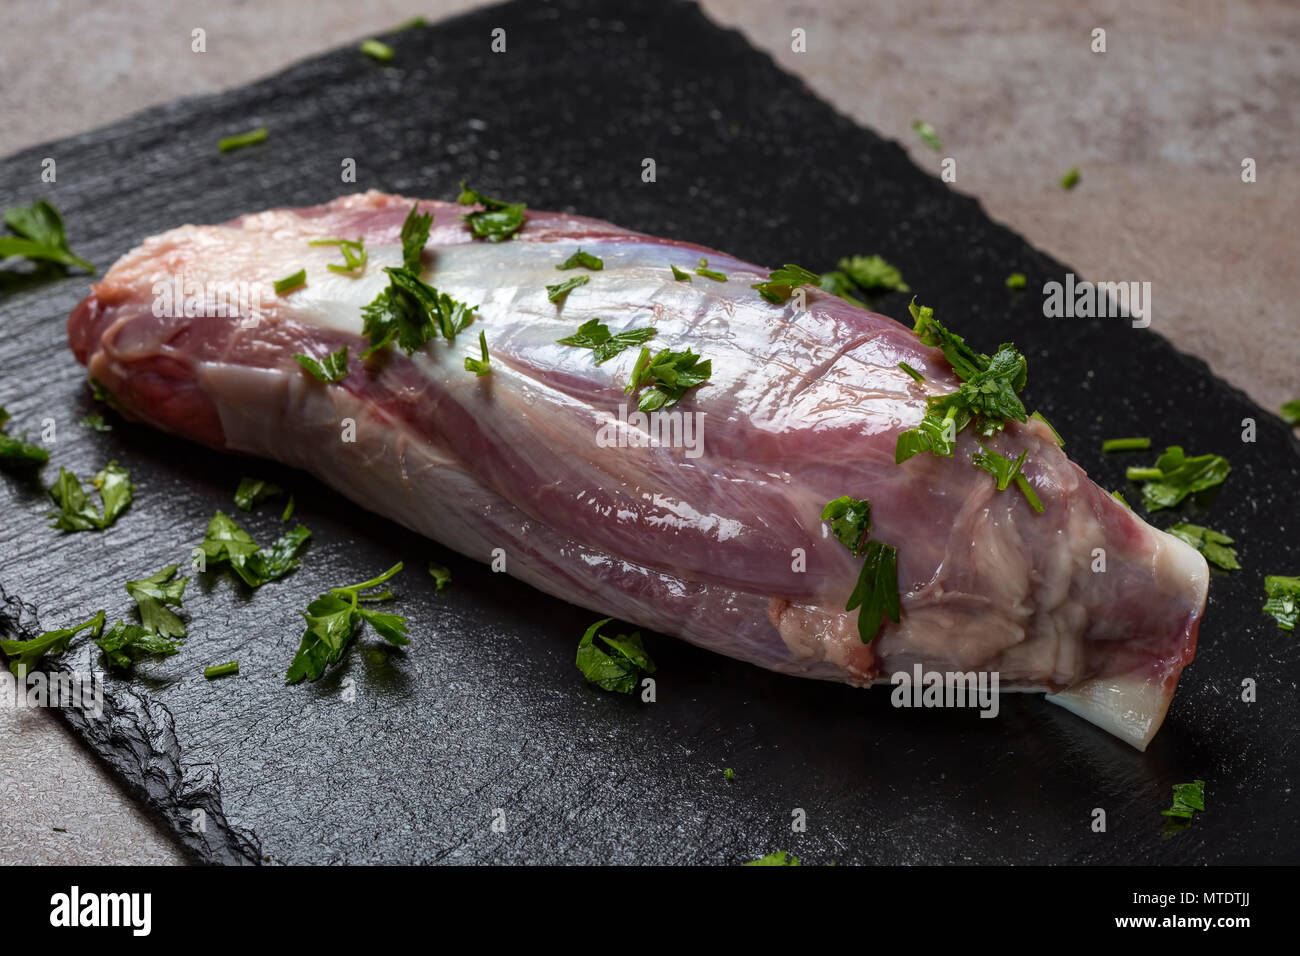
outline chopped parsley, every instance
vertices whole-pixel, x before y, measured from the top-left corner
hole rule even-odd
[[[1131,510],[1131,507],[1120,491],[1116,490],[1111,492],[1111,496],[1120,503],[1127,509]]]
[[[766,281],[752,285],[766,301],[776,304],[782,304],[788,300],[797,286],[810,285],[820,288],[821,277],[815,273],[794,264],[787,264],[777,270],[772,271]]]
[[[363,54],[379,62],[388,63],[394,58],[393,48],[374,38],[361,42],[359,49]]]
[[[1194,547],[1203,555],[1208,562],[1224,570],[1236,570],[1240,568],[1235,550],[1231,547],[1233,539],[1221,533],[1205,527],[1185,522],[1178,522],[1169,528],[1168,532]]]
[[[1080,172],[1078,167],[1073,167],[1062,176],[1060,183],[1061,187],[1067,190],[1073,189],[1077,185],[1080,180]]]
[[[363,330],[371,344],[362,354],[363,359],[395,340],[409,354],[418,350],[439,333],[449,342],[454,342],[455,336],[472,322],[477,306],[469,306],[426,284],[410,269],[386,267],[384,271],[390,275],[390,285],[363,309]]]
[[[930,123],[918,119],[913,122],[912,127],[925,144],[933,150],[937,152],[942,150],[941,142],[935,129]]]
[[[25,431],[21,438],[11,436],[4,432],[4,428],[11,416],[4,407],[0,406],[0,464],[24,467],[34,467],[38,468],[48,462],[49,454],[45,448],[27,441],[27,434]]]
[[[1045,425],[1051,432],[1059,447],[1064,447],[1065,443],[1062,437],[1052,425],[1045,418],[1039,411],[1034,411],[1029,417],[1038,421]]]
[[[1103,453],[1139,450],[1148,450],[1151,445],[1151,439],[1147,437],[1135,437],[1131,438],[1121,438],[1104,440],[1102,448]]]
[[[907,363],[899,361],[898,367],[916,381],[921,382],[925,381],[925,376]]]
[[[269,132],[266,127],[261,127],[245,133],[235,135],[221,139],[218,143],[219,152],[225,153],[254,144],[263,142],[268,138]]]
[[[79,425],[93,431],[104,433],[112,431],[112,427],[106,423],[101,414],[93,413],[85,416],[79,421]]]
[[[391,600],[394,594],[387,588],[377,593],[361,594],[381,586],[403,569],[403,564],[399,562],[381,575],[362,583],[332,589],[311,602],[305,612],[301,612],[307,624],[298,649],[285,675],[286,684],[296,684],[303,680],[314,681],[320,678],[328,667],[340,660],[348,645],[365,623],[369,623],[385,640],[394,645],[403,646],[409,643],[408,620],[402,616],[376,611],[364,606],[364,603]]]
[[[580,275],[565,280],[556,284],[546,286],[548,300],[554,303],[558,303],[567,296],[570,291],[580,286],[587,284],[590,280],[590,275]]]
[[[403,250],[403,267],[418,276],[422,270],[421,256],[428,239],[431,225],[434,217],[432,213],[420,214],[418,201],[412,207],[403,223],[400,236]]]
[[[865,308],[866,304],[854,296],[854,292],[860,291],[844,272],[837,271],[829,271],[822,275],[820,285],[822,289],[835,295],[856,306]]]
[[[707,381],[711,375],[711,360],[702,360],[688,348],[684,353],[665,349],[652,356],[649,348],[643,347],[633,368],[629,382],[624,390],[627,395],[644,386],[651,386],[642,394],[638,404],[638,411],[649,412],[672,405],[682,398],[686,391]]]
[[[57,482],[48,490],[59,510],[48,515],[54,520],[50,527],[67,532],[103,530],[112,525],[132,501],[134,488],[129,479],[129,472],[111,460],[93,479],[92,484],[100,495],[102,510],[91,501],[76,475],[61,468]]]
[[[588,682],[604,690],[621,693],[632,693],[640,681],[642,673],[655,674],[655,665],[643,646],[639,631],[626,635],[621,634],[611,638],[597,632],[613,619],[607,618],[590,625],[579,642],[575,663]],[[608,653],[593,643],[597,635],[612,653]]]
[[[474,238],[484,239],[490,242],[499,242],[510,238],[524,225],[526,205],[522,203],[510,203],[490,198],[467,186],[465,182],[461,181],[461,191],[456,202],[462,205],[482,205],[484,210],[467,214],[461,217],[468,225]]]
[[[325,383],[335,383],[346,377],[348,373],[348,347],[345,345],[337,351],[327,354],[322,361],[306,354],[296,353],[292,356],[303,369],[319,381]]]
[[[428,571],[434,580],[438,591],[442,590],[451,583],[451,573],[449,569],[431,562],[428,566]]]
[[[91,637],[98,637],[103,627],[105,615],[102,609],[86,621],[72,627],[45,632],[29,640],[0,639],[0,648],[10,660],[9,667],[12,673],[21,677],[32,671],[43,656],[61,654],[66,650],[71,639],[82,631],[88,629]]]
[[[994,477],[998,491],[1005,491],[1010,484],[1014,483],[1024,496],[1035,512],[1042,513],[1045,507],[1021,470],[1027,455],[1027,450],[1023,451],[1014,462],[996,452],[988,450],[981,445],[980,451],[972,456],[972,464],[989,472]]]
[[[1291,426],[1295,426],[1300,425],[1300,398],[1286,403],[1279,407],[1281,416],[1286,423]]]
[[[479,377],[485,376],[491,373],[490,358],[484,332],[480,331],[479,339],[481,354],[481,359],[475,359],[467,356],[464,360],[464,367],[466,371],[472,371]]]
[[[1267,600],[1263,608],[1264,612],[1274,617],[1281,630],[1293,632],[1300,618],[1300,577],[1290,576],[1268,575],[1264,578]]]
[[[581,267],[596,271],[603,271],[603,262],[600,258],[585,252],[579,247],[564,263],[557,265],[556,269],[561,271]]]
[[[832,533],[853,555],[864,559],[856,584],[846,603],[846,612],[859,608],[858,631],[862,643],[870,643],[882,627],[886,616],[895,622],[900,621],[900,606],[897,582],[897,550],[893,547],[867,538],[870,528],[870,505],[867,499],[856,499],[846,495],[828,502],[821,515],[822,520],[831,522]]]
[[[1162,815],[1190,820],[1195,812],[1201,812],[1205,811],[1204,780],[1197,779],[1190,783],[1178,784],[1172,786],[1173,794],[1172,804],[1169,809],[1161,811]]]
[[[278,486],[265,480],[246,477],[242,477],[235,493],[234,500],[239,509],[247,512],[252,510],[255,505],[261,502],[284,494],[284,490]]]
[[[16,236],[0,236],[0,261],[13,257],[53,262],[65,267],[75,266],[92,273],[96,271],[93,265],[73,253],[69,248],[61,216],[52,204],[42,199],[26,207],[20,206],[6,208],[2,220]]]
[[[1020,290],[1026,288],[1027,284],[1027,277],[1022,273],[1016,272],[1009,275],[1005,281],[1006,288],[1014,290]]]
[[[907,292],[911,289],[903,280],[899,270],[878,255],[863,256],[856,255],[839,260],[838,269],[863,291],[892,291]]]
[[[675,280],[678,281],[692,282],[691,275],[674,264],[669,264]]]
[[[628,348],[646,343],[657,334],[656,329],[652,328],[630,329],[613,335],[607,326],[598,319],[591,319],[580,326],[574,334],[558,340],[557,343],[593,350],[595,362],[598,366]]]
[[[797,857],[782,851],[778,851],[769,854],[759,859],[743,864],[745,866],[801,866],[800,862]]]
[[[144,629],[163,638],[184,637],[186,632],[185,622],[170,608],[181,608],[188,577],[177,576],[178,565],[172,563],[147,578],[126,582],[125,589],[129,596],[135,601]]]
[[[283,295],[288,292],[303,286],[306,282],[306,273],[305,269],[301,269],[296,272],[277,280],[272,284],[276,295]]]
[[[724,779],[729,783],[734,781],[735,775],[733,769],[729,767],[724,768]]]
[[[295,506],[295,500],[294,495],[290,494],[286,505],[281,516],[281,522],[287,522],[293,513]]]
[[[239,665],[237,661],[232,661],[224,664],[211,666],[204,669],[203,674],[206,679],[211,680],[226,676],[237,675],[239,672]]]
[[[721,282],[728,282],[727,277],[719,271],[708,268],[708,262],[706,258],[700,257],[698,266],[695,270],[695,274]]]
[[[356,276],[363,272],[368,259],[368,254],[364,247],[364,241],[360,237],[356,241],[339,238],[329,238],[308,241],[310,246],[324,246],[333,245],[338,246],[344,259],[344,265],[333,263],[327,264],[327,269],[337,274]]]
[[[1180,446],[1168,446],[1152,468],[1128,468],[1126,474],[1130,481],[1142,482],[1143,502],[1149,512],[1175,506],[1189,495],[1220,485],[1228,475],[1231,467],[1226,459],[1217,455],[1209,454],[1188,458]]]
[[[280,537],[266,550],[261,549],[253,538],[236,523],[222,512],[217,510],[210,521],[204,539],[200,545],[209,564],[227,562],[239,577],[250,587],[255,588],[283,577],[299,566],[298,557],[310,538],[310,531],[300,523]]]
[[[111,667],[125,669],[145,655],[169,656],[180,650],[180,645],[161,634],[144,627],[120,620],[101,637],[95,638],[95,644],[100,648]]]

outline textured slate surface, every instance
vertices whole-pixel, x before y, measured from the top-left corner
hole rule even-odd
[[[130,468],[139,490],[131,511],[107,534],[61,536],[45,527],[39,483],[0,482],[2,620],[9,631],[59,627],[105,606],[113,620],[131,606],[120,584],[185,557],[216,507],[229,511],[238,476],[257,473],[292,488],[314,541],[301,571],[253,596],[221,575],[200,575],[189,587],[190,640],[182,653],[110,682],[106,721],[69,716],[75,730],[202,861],[737,862],[786,848],[810,862],[1194,862],[1300,859],[1295,839],[1296,643],[1260,613],[1263,573],[1295,573],[1300,454],[1287,428],[1156,337],[1115,320],[1042,318],[1039,295],[1007,293],[1004,276],[1023,270],[1032,290],[1067,271],[910,163],[898,147],[848,123],[734,35],[714,28],[690,5],[513,4],[393,37],[395,64],[380,67],[349,49],[304,63],[254,87],[171,104],[94,132],[0,161],[0,200],[7,206],[45,193],[63,209],[76,250],[103,267],[147,235],[186,222],[213,222],[265,206],[319,203],[341,192],[340,159],[357,158],[358,187],[450,198],[462,175],[491,191],[725,249],[751,261],[829,267],[845,252],[885,252],[928,304],[980,346],[1012,338],[1030,355],[1029,399],[1066,435],[1072,456],[1106,487],[1121,487],[1127,458],[1101,458],[1101,438],[1132,433],[1230,456],[1235,469],[1220,494],[1179,511],[1237,536],[1244,571],[1215,578],[1197,660],[1185,674],[1166,725],[1144,756],[1035,697],[1004,697],[1001,717],[893,710],[885,694],[778,677],[654,635],[648,645],[661,666],[655,705],[590,691],[572,668],[573,646],[592,614],[555,601],[356,509],[300,473],[219,455],[117,420],[105,436],[74,425],[93,405],[63,338],[63,319],[87,288],[85,278],[1,273],[0,397],[20,428],[59,423],[46,485],[62,465],[87,475],[114,457]],[[324,587],[364,579],[400,558],[412,569],[397,588],[416,640],[403,652],[364,637],[339,669],[313,686],[283,688],[280,678],[302,630],[296,612]],[[1160,837],[1170,784],[1204,777],[1212,810],[1179,837]],[[263,123],[273,130],[269,143],[221,157],[216,139]],[[456,583],[439,595],[421,569],[430,558],[451,566]],[[241,677],[209,684],[203,665],[238,657]],[[257,538],[269,539],[279,516],[267,507],[246,523]],[[96,657],[79,645],[59,665],[86,670]],[[905,297],[885,296],[872,303],[885,314],[905,315]],[[39,184],[39,160],[57,158],[59,183]],[[1241,703],[1238,685],[1247,676],[1259,682],[1259,703]],[[489,53],[490,29],[506,28],[509,53]],[[1089,831],[1092,808],[1107,809],[1108,833]],[[658,183],[639,181],[644,156],[657,159]],[[1258,442],[1241,443],[1242,418],[1258,420]],[[808,832],[791,833],[792,809],[807,811]],[[505,809],[506,833],[491,830],[493,809]]]

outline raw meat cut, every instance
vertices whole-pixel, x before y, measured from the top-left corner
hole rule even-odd
[[[1207,564],[1193,548],[1143,522],[1071,463],[1042,422],[1013,423],[984,445],[1013,459],[1027,448],[1024,472],[1046,509],[1036,514],[1014,487],[999,493],[990,474],[968,463],[977,439],[962,431],[954,459],[922,454],[895,465],[896,435],[920,423],[927,396],[953,392],[959,383],[944,357],[899,323],[810,288],[805,309],[767,302],[751,288],[767,271],[692,244],[650,237],[575,215],[531,211],[516,238],[497,244],[473,239],[457,204],[420,201],[434,221],[422,261],[424,281],[479,309],[454,344],[438,338],[409,356],[396,347],[363,363],[362,308],[389,284],[382,267],[402,265],[401,229],[414,200],[369,191],[312,208],[268,210],[216,226],[183,226],[147,240],[119,260],[68,320],[75,356],[130,417],[209,446],[271,458],[310,472],[357,503],[481,561],[503,548],[508,572],[561,599],[784,673],[866,685],[902,672],[997,672],[1002,690],[1038,691],[1143,750],[1163,720],[1180,673],[1193,656],[1208,583]],[[712,363],[712,377],[665,412],[702,415],[695,444],[636,446],[637,430],[616,424],[636,405],[623,391],[640,350],[632,347],[598,366],[591,350],[557,343],[594,317],[614,331],[653,326],[652,348],[690,349]],[[896,546],[902,614],[866,644],[845,604],[861,565],[819,519],[823,505],[842,494],[871,500],[871,538]],[[297,352],[321,358],[347,344],[348,375],[335,385],[316,381],[291,358]],[[325,237],[362,238],[370,260],[359,278],[335,273],[339,247],[307,245]],[[603,260],[602,271],[556,271],[579,247]],[[491,374],[466,372],[464,358],[477,358],[481,330],[490,348]],[[581,273],[591,279],[554,303],[544,288]],[[276,296],[273,282],[304,267],[306,285]],[[233,289],[250,293],[222,316],[214,303]],[[702,256],[727,282],[694,273]],[[355,423],[355,442],[342,440],[345,419]],[[897,366],[902,361],[925,375],[919,383]]]

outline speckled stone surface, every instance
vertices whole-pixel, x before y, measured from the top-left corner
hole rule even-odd
[[[1260,6],[1216,34],[1212,17],[1186,18],[1176,12],[1102,15],[1111,48],[1102,57],[1087,52],[1088,19],[1075,12],[1066,21],[1000,16],[986,6],[961,16],[920,5],[865,21],[852,7],[778,10],[775,4],[705,4],[715,18],[736,24],[845,112],[904,142],[915,161],[931,169],[946,155],[958,160],[957,190],[978,194],[992,212],[1090,277],[1149,280],[1156,286],[1156,328],[1268,403],[1289,396],[1297,357],[1287,303],[1295,301],[1295,193],[1280,169],[1294,168],[1295,80],[1282,74],[1272,43],[1294,50],[1295,16]],[[0,10],[0,35],[6,36],[0,76],[10,92],[2,112],[5,152],[126,113],[132,106],[264,75],[280,63],[356,34],[354,18],[322,15],[307,34],[295,30],[293,53],[273,44],[282,10],[262,4],[190,17],[182,11],[136,23],[115,67],[95,57],[70,57],[85,87],[79,112],[58,107],[75,83],[35,85],[10,45],[48,14],[79,24],[61,43],[83,43],[116,25],[98,13],[74,16],[76,4],[18,4]],[[173,844],[44,715],[0,713],[18,743],[0,748],[0,861],[155,861],[179,858]],[[757,258],[786,254],[775,240],[704,234],[694,218],[612,201],[608,209],[579,208],[646,229],[683,233]],[[899,230],[862,229],[879,247],[839,251],[900,251],[912,254],[911,282],[945,257],[939,242],[919,249],[906,232],[951,230],[951,241],[963,241],[963,227],[930,215],[920,203]],[[763,230],[788,230],[788,241],[816,253],[780,206],[801,201],[793,190],[775,198]],[[907,129],[915,115],[932,121],[945,141],[942,153],[931,153]],[[1261,166],[1260,183],[1242,184],[1233,147],[1244,139]],[[821,186],[857,193],[851,158],[825,159],[837,173]],[[211,22],[208,60],[188,54],[189,21]],[[683,649],[681,665],[725,680],[734,665],[709,663]],[[1067,195],[1055,185],[1061,170],[1077,163],[1084,172],[1081,186]],[[687,740],[698,739],[714,715],[682,712]],[[716,850],[748,844],[754,834],[733,821]],[[808,23],[808,53],[789,50],[790,28]],[[463,843],[449,858],[494,859],[484,846]],[[577,203],[581,197],[529,183],[530,199],[551,189],[552,203]],[[180,54],[160,54],[161,38],[178,31],[186,41]],[[722,81],[710,93],[723,108],[737,91]],[[96,259],[106,262],[127,246],[106,244]],[[392,4],[391,23],[408,15],[412,4]],[[265,50],[266,56],[229,56],[235,48]],[[819,845],[826,852],[849,839],[842,833]],[[761,675],[761,692],[788,693]],[[1130,407],[1135,425],[1154,409]],[[161,137],[154,145],[166,167],[168,147]],[[154,440],[143,434],[132,439],[143,452]],[[1201,70],[1206,50],[1221,69]],[[550,676],[568,694],[562,667]],[[550,649],[562,659],[569,649],[562,641]],[[714,800],[696,795],[695,812]],[[75,296],[67,281],[57,301]],[[9,184],[5,200],[22,198]],[[1243,607],[1252,585],[1241,583]]]

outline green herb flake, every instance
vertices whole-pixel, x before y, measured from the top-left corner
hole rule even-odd
[[[1152,468],[1128,468],[1126,474],[1130,481],[1142,482],[1143,502],[1149,512],[1175,506],[1189,495],[1220,485],[1226,478],[1230,470],[1229,462],[1221,456],[1210,454],[1187,458],[1180,446],[1168,446]]]
[[[913,121],[912,128],[926,145],[936,152],[942,151],[942,145],[935,128],[929,123],[920,119]]]
[[[568,295],[573,289],[586,284],[590,281],[590,275],[580,275],[565,280],[557,284],[545,286],[548,300],[554,303],[558,303]]]
[[[239,509],[246,512],[251,511],[255,505],[261,502],[284,494],[284,490],[278,486],[265,480],[242,476],[233,499]]]
[[[580,248],[562,263],[556,266],[556,270],[568,270],[581,267],[596,271],[603,271],[603,262],[600,258],[585,252]]]
[[[724,283],[728,281],[726,276],[719,271],[708,268],[708,259],[701,257],[698,266],[695,270],[695,273],[701,276]]]
[[[1059,433],[1043,415],[1039,411],[1034,411],[1028,417],[1040,422],[1047,427],[1052,434],[1059,447],[1065,447],[1065,441]]]
[[[844,272],[833,270],[822,274],[820,286],[823,290],[831,293],[858,307],[866,308],[865,303],[857,298],[853,293],[860,291],[852,281]]]
[[[1233,539],[1221,533],[1205,527],[1180,521],[1169,528],[1168,533],[1182,540],[1198,550],[1208,562],[1224,570],[1239,570],[1240,568],[1235,550],[1231,547]]]
[[[1286,423],[1293,427],[1300,425],[1300,398],[1286,403],[1279,407],[1281,416]]]
[[[860,638],[864,644],[869,644],[883,626],[886,617],[897,623],[900,619],[900,604],[897,580],[897,549],[877,541],[867,541],[865,547],[863,564],[856,584],[846,604],[845,611],[851,611],[859,607],[858,630]]]
[[[724,779],[729,783],[734,781],[735,775],[733,769],[729,767],[724,769]]]
[[[269,132],[265,126],[250,131],[221,139],[218,143],[219,152],[225,153],[245,147],[263,142],[268,138]]]
[[[711,375],[711,360],[702,360],[688,348],[684,353],[665,349],[652,356],[649,348],[643,347],[624,392],[628,395],[645,386],[649,386],[638,401],[638,410],[648,413],[674,404],[683,397],[686,391],[707,381]]]
[[[375,39],[367,39],[361,43],[359,49],[365,55],[379,62],[387,63],[392,61],[394,54],[393,48]]]
[[[364,240],[360,238],[356,240],[350,240],[338,238],[329,238],[308,241],[309,246],[338,246],[343,257],[345,264],[328,263],[326,269],[337,274],[358,277],[364,270],[368,260],[368,254],[364,247]]]
[[[1102,451],[1106,453],[1149,449],[1151,445],[1151,439],[1147,437],[1133,437],[1103,440]]]
[[[802,285],[809,285],[820,288],[821,276],[794,264],[786,264],[779,269],[772,271],[766,281],[752,285],[762,298],[774,304],[784,304],[791,296],[795,288]]]
[[[1187,819],[1191,819],[1194,812],[1203,812],[1205,808],[1204,780],[1197,779],[1190,783],[1176,784],[1172,786],[1173,794],[1172,805],[1169,809],[1161,811],[1162,815]]]
[[[472,371],[479,377],[485,376],[491,373],[490,358],[484,332],[480,331],[479,341],[480,345],[481,359],[476,359],[469,357],[464,358],[464,367],[466,371]]]
[[[43,656],[61,654],[66,650],[71,639],[87,628],[92,638],[98,637],[103,628],[105,615],[102,609],[89,619],[73,627],[45,632],[30,640],[0,639],[0,649],[9,659],[9,670],[20,678],[33,671]]]
[[[292,356],[302,368],[320,382],[328,384],[337,383],[348,376],[348,348],[345,344],[339,350],[327,354],[322,361],[306,354],[296,353]]]
[[[1060,180],[1060,186],[1067,190],[1073,189],[1077,185],[1081,177],[1079,167],[1073,167],[1065,173]]]
[[[48,492],[59,510],[48,515],[54,520],[50,527],[64,531],[101,531],[112,525],[132,501],[134,488],[129,479],[129,472],[111,460],[92,480],[92,486],[100,495],[102,509],[95,506],[74,474],[61,468],[59,476]]]
[[[870,502],[866,499],[857,499],[844,495],[827,503],[821,514],[821,520],[830,522],[833,535],[856,557],[860,557],[865,553],[866,541],[870,526]]]
[[[0,261],[13,257],[52,262],[65,267],[75,266],[94,274],[95,267],[71,251],[67,242],[64,224],[57,209],[48,201],[41,199],[28,206],[16,206],[5,209],[3,221],[16,236],[0,236]]]
[[[484,239],[490,242],[499,242],[510,238],[524,225],[526,205],[522,203],[510,203],[490,198],[467,186],[465,182],[461,181],[461,191],[456,201],[462,205],[481,205],[483,210],[467,214],[461,217],[468,225],[474,238]]]
[[[574,334],[558,340],[558,344],[563,344],[593,350],[595,365],[600,365],[629,348],[646,343],[657,334],[655,328],[630,329],[613,335],[607,326],[598,319],[592,319],[581,325]]]
[[[402,616],[380,612],[362,606],[363,602],[385,601],[394,598],[390,590],[368,594],[363,593],[378,588],[403,569],[401,561],[382,574],[362,583],[332,589],[311,602],[305,612],[301,612],[307,624],[298,649],[286,673],[286,684],[296,684],[303,680],[314,681],[320,678],[329,666],[339,661],[350,642],[365,623],[369,623],[386,641],[397,646],[409,644],[408,621]]]
[[[126,583],[125,588],[128,595],[135,601],[143,627],[147,632],[166,638],[180,638],[186,635],[186,624],[172,609],[181,607],[188,578],[177,575],[179,565],[173,564],[165,567],[149,577]]]
[[[759,859],[743,864],[745,866],[801,866],[800,862],[797,857],[782,851],[779,851],[769,854]]]
[[[905,362],[899,362],[897,366],[912,378],[918,383],[926,381],[924,375]]]
[[[878,255],[854,256],[840,259],[838,269],[863,291],[887,291],[910,292],[910,288],[903,280],[899,270]]]
[[[1292,633],[1300,619],[1300,577],[1291,576],[1269,575],[1264,578],[1267,600],[1263,607],[1264,612],[1274,617],[1280,629]]]
[[[79,425],[93,431],[101,433],[112,432],[112,427],[106,423],[102,416],[96,413],[92,413],[84,417],[79,421]]]
[[[403,252],[403,267],[418,276],[422,270],[422,252],[427,243],[433,218],[433,213],[420,214],[418,201],[412,207],[403,223],[400,236]]]
[[[588,682],[604,690],[621,693],[633,693],[643,674],[655,674],[656,666],[643,648],[639,631],[626,636],[621,634],[611,638],[597,632],[613,619],[607,617],[588,628],[579,643],[575,663]],[[612,653],[607,653],[594,643],[597,635]]]
[[[472,322],[477,306],[469,306],[423,282],[416,273],[407,268],[385,268],[390,278],[390,285],[362,310],[364,334],[369,338],[370,345],[362,354],[363,360],[394,341],[409,354],[419,350],[440,333],[449,342],[454,342],[456,335]]]
[[[670,264],[673,276],[676,281],[682,281],[691,282],[692,280],[691,275],[678,267],[674,264]]]
[[[972,456],[972,464],[985,470],[994,476],[998,491],[1004,491],[1013,483],[1017,486],[1035,512],[1041,513],[1046,509],[1021,470],[1027,455],[1027,450],[1023,451],[1014,462],[1004,456],[980,446],[980,451]]]
[[[450,584],[452,579],[450,570],[443,566],[431,562],[428,566],[428,571],[434,580],[437,591],[441,591]]]
[[[204,669],[203,675],[206,679],[211,680],[227,676],[236,675],[239,673],[239,665],[237,661],[232,661],[224,664],[211,666]]]
[[[295,499],[291,493],[281,516],[281,522],[287,522],[294,512],[295,504]]]
[[[310,539],[310,531],[301,523],[282,535],[266,550],[261,549],[249,534],[221,511],[217,511],[210,520],[205,536],[200,545],[208,565],[226,562],[249,587],[256,588],[285,576],[299,566],[298,557]]]
[[[1027,277],[1022,273],[1016,272],[1009,275],[1005,281],[1006,288],[1013,290],[1021,290],[1027,287]]]
[[[11,416],[4,407],[0,407],[0,465],[22,468],[38,468],[48,462],[49,456],[48,450],[27,440],[27,435],[25,431],[21,438],[9,435],[3,430]]]
[[[305,269],[301,269],[296,272],[277,280],[272,284],[276,295],[281,295],[305,285],[306,281],[306,273]]]
[[[181,646],[164,635],[144,627],[120,620],[101,637],[95,640],[95,644],[100,648],[111,667],[122,669],[129,668],[134,662],[147,655],[152,655],[165,657],[175,654]]]

